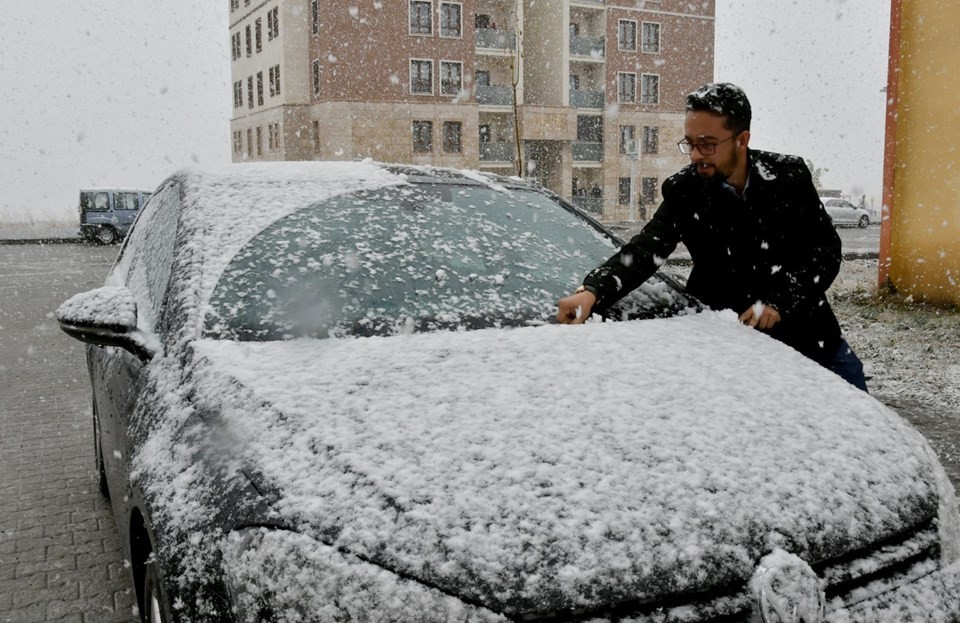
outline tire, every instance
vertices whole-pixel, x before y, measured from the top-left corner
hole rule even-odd
[[[97,412],[94,403],[93,412],[95,463],[98,481],[98,489],[105,499],[110,500],[110,495],[103,457],[102,449],[101,436]]]
[[[865,215],[860,217],[858,224],[859,228],[866,228],[869,224],[869,217]]]
[[[113,244],[117,239],[116,231],[111,227],[105,226],[98,229],[95,235],[98,243],[105,245]]]
[[[169,618],[166,613],[166,609],[162,595],[161,580],[157,564],[155,560],[151,560],[146,563],[145,567],[143,591],[143,602],[144,606],[141,615],[141,620],[145,623],[169,623]]]

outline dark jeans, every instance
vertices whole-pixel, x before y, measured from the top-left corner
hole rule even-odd
[[[867,390],[862,363],[848,344],[845,339],[841,339],[840,345],[832,360],[827,367],[842,378],[858,388],[866,392]]]

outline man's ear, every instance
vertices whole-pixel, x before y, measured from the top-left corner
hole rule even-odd
[[[750,132],[748,130],[740,133],[737,139],[737,144],[738,148],[741,147],[747,147],[749,143],[750,136]]]

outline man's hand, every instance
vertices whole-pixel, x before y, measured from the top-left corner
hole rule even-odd
[[[562,324],[583,324],[590,316],[591,311],[596,301],[596,296],[591,292],[587,291],[583,291],[558,300],[557,321]]]
[[[743,323],[755,328],[762,330],[766,330],[771,328],[777,324],[781,319],[779,312],[770,306],[758,301],[739,316],[739,320]]]

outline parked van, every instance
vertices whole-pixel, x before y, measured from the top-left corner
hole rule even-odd
[[[116,188],[92,188],[90,189],[81,189],[78,209],[80,217],[80,236],[84,239],[102,244],[111,244],[125,237],[137,214],[152,194],[152,191]]]

